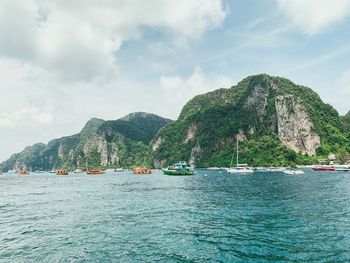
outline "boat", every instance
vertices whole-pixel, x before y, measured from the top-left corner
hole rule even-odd
[[[68,170],[66,169],[58,169],[57,171],[56,169],[56,174],[59,175],[68,175]]]
[[[151,174],[152,172],[153,171],[149,168],[145,167],[137,167],[132,170],[133,172],[133,174]]]
[[[295,169],[287,169],[282,172],[289,175],[295,175],[304,174],[304,171]]]
[[[223,168],[217,167],[207,167],[208,170],[219,170]]]
[[[87,170],[86,173],[90,175],[93,174],[91,175],[100,174],[104,174],[104,170],[102,169],[89,169],[91,170]]]
[[[28,175],[29,173],[30,172],[26,169],[19,169],[21,170],[17,170],[17,174],[22,175]]]
[[[236,148],[236,167],[232,167],[233,160],[234,154],[232,156],[230,167],[226,169],[227,172],[237,174],[246,174],[253,173],[253,168],[250,167],[246,164],[239,164],[239,157],[238,148],[239,150],[238,143],[238,137],[237,135]]]
[[[238,166],[234,167],[227,168],[226,171],[230,173],[240,173],[238,174],[253,173],[254,171],[254,170],[246,164],[239,164]]]
[[[114,172],[124,172],[126,171],[122,168],[116,168],[115,167]]]
[[[284,167],[258,167],[253,169],[255,170],[253,171],[258,172],[283,172],[287,169]]]
[[[336,170],[338,172],[350,172],[350,168],[337,167]]]
[[[335,167],[327,166],[319,166],[321,167],[317,167],[311,168],[315,171],[336,171],[336,168]]]
[[[183,161],[176,163],[164,169],[162,169],[162,172],[166,175],[178,176],[185,175],[193,175],[194,173],[194,172],[193,168],[188,165],[187,162]]]

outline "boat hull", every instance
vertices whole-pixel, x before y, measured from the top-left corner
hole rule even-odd
[[[282,172],[288,175],[297,175],[304,174],[304,171],[298,170],[286,170]]]
[[[194,171],[188,170],[188,171],[172,170],[164,169],[162,170],[165,175],[178,176],[189,176],[194,174]]]
[[[61,169],[56,171],[56,175],[68,175],[68,170]]]
[[[254,170],[255,172],[264,173],[272,173],[283,172],[287,169],[285,168],[255,168]]]
[[[133,169],[133,174],[151,174],[152,172],[153,171],[149,168],[143,167],[138,167]]]
[[[332,167],[322,167],[318,168],[313,168],[314,171],[336,171],[336,168]]]
[[[341,172],[350,172],[350,169],[348,168],[336,168],[336,171]]]
[[[250,174],[254,172],[253,169],[249,169],[247,168],[243,169],[229,168],[227,170],[228,173],[235,174]]]
[[[104,174],[104,171],[102,170],[88,170],[85,172],[89,175],[93,175]]]

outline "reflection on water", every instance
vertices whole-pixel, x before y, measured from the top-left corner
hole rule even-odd
[[[186,177],[167,177],[158,172],[150,175],[134,175],[127,173],[120,173],[91,176],[83,175],[57,176],[52,174],[37,174],[24,177],[15,175],[0,177],[0,262],[10,262],[67,261],[71,262],[90,261],[98,262],[119,261],[217,261],[221,262],[240,261],[272,262],[277,261],[350,261],[350,173],[318,173],[309,171],[302,175],[266,174],[234,175],[216,171],[199,170],[197,175]]]

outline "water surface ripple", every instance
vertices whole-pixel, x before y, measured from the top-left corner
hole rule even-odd
[[[230,175],[224,172],[200,170],[197,175],[189,177],[167,177],[158,172],[148,175],[133,175],[129,173],[123,173],[99,175],[80,175],[58,176],[50,174],[34,174],[29,176],[7,175],[0,175],[0,262],[186,262],[350,262],[350,173],[318,173],[310,171],[303,175],[288,176],[283,174]]]

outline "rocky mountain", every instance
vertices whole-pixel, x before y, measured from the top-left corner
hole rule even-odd
[[[186,160],[197,166],[228,166],[231,162],[236,143],[236,137],[240,142],[240,161],[255,165],[289,165],[297,163],[315,162],[315,155],[326,155],[331,152],[335,152],[343,147],[350,150],[348,137],[345,128],[349,116],[340,118],[336,110],[330,105],[323,102],[317,93],[306,87],[294,83],[284,78],[270,76],[265,74],[248,77],[229,89],[219,89],[203,95],[196,96],[185,105],[178,119],[159,130],[152,143],[154,162],[156,166],[167,164],[179,160]]]
[[[32,170],[51,170],[57,168],[67,168],[72,169],[89,167],[89,168],[114,166],[112,167],[130,167],[136,165],[151,165],[152,153],[150,143],[159,129],[169,123],[170,120],[151,114],[140,112],[136,112],[128,115],[120,119],[112,121],[105,121],[100,119],[94,118],[88,121],[79,134],[52,140],[47,145],[43,144],[36,144],[26,148],[20,153],[14,154],[6,161],[1,164],[2,169],[6,171],[10,169],[26,168]]]
[[[248,77],[229,89],[220,89],[195,97],[184,106],[178,119],[174,122],[155,115],[144,113],[133,113],[115,121],[106,121],[94,118],[90,120],[78,134],[50,141],[47,145],[38,144],[25,148],[23,152],[16,154],[1,164],[3,171],[24,167],[33,170],[50,170],[55,168],[116,167],[129,167],[143,165],[159,167],[181,160],[185,160],[196,166],[229,166],[235,159],[236,138],[239,140],[239,150],[240,162],[256,166],[273,166],[315,163],[320,156],[325,159],[329,153],[350,152],[350,113],[342,116],[330,105],[323,102],[317,93],[306,87],[295,84],[288,79],[261,74]]]

